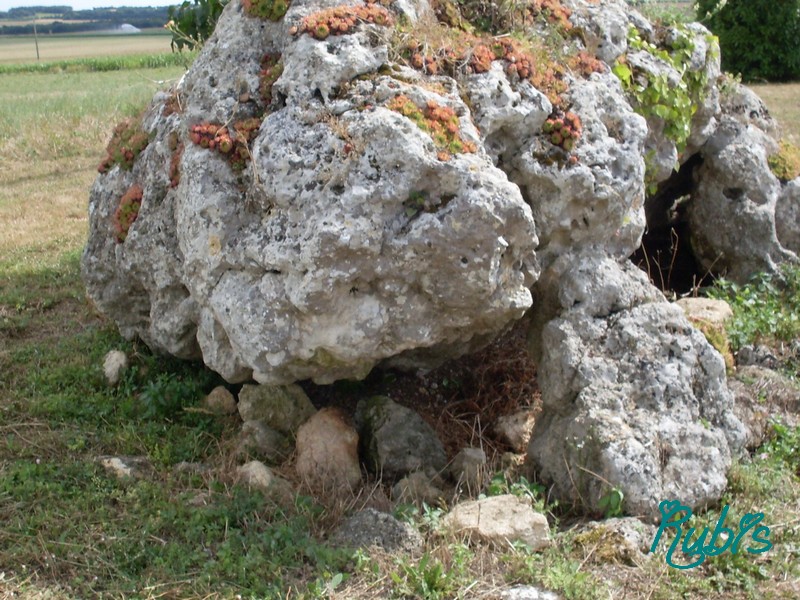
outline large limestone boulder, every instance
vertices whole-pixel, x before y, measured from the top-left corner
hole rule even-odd
[[[90,237],[83,257],[83,272],[90,297],[127,337],[138,336],[154,349],[187,358],[200,358],[231,382],[249,380],[282,384],[310,377],[320,383],[365,376],[374,365],[392,357],[405,366],[430,366],[486,343],[532,305],[529,288],[538,275],[533,217],[519,190],[483,149],[469,110],[452,78],[432,79],[408,68],[389,68],[388,43],[392,28],[363,22],[344,35],[331,35],[322,41],[301,30],[303,17],[331,6],[320,0],[295,0],[284,17],[276,22],[250,17],[236,0],[227,5],[211,39],[173,92],[156,97],[139,126],[150,141],[128,170],[118,163],[99,176],[90,195]],[[464,150],[443,157],[430,135],[392,105],[399,97],[452,121]],[[208,125],[239,131],[250,140],[226,155],[209,147]],[[430,10],[426,2],[403,3],[382,13],[389,24],[405,9]],[[280,68],[261,65],[266,56],[281,56],[282,75],[269,87]],[[138,203],[135,221],[117,211],[127,193],[126,207]]]
[[[776,206],[775,217],[777,237],[782,246],[796,254],[800,254],[800,176],[784,185]]]
[[[688,211],[692,249],[701,266],[711,272],[720,273],[737,282],[745,282],[753,275],[760,272],[776,272],[780,263],[797,259],[796,255],[782,246],[777,237],[775,216],[778,200],[782,193],[781,183],[769,170],[768,157],[778,147],[768,134],[754,126],[729,117],[723,117],[717,130],[701,151],[704,163],[694,171],[695,182]]]
[[[719,497],[726,485],[726,473],[733,456],[744,444],[744,428],[733,415],[733,399],[726,386],[724,361],[700,332],[693,328],[679,307],[666,301],[648,282],[645,275],[630,264],[588,255],[562,258],[544,278],[550,285],[542,300],[557,316],[534,326],[531,339],[532,351],[540,358],[539,373],[543,405],[529,447],[529,456],[540,474],[552,483],[557,496],[602,515],[601,500],[616,487],[623,492],[625,512],[658,519],[658,503],[665,498],[678,498],[692,506],[701,506]]]

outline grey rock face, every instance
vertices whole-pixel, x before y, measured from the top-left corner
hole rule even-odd
[[[262,422],[253,420],[244,422],[239,438],[238,447],[238,453],[242,455],[251,455],[262,459],[271,464],[279,464],[289,457],[292,447],[287,437],[271,428]]]
[[[416,471],[426,471],[433,475],[443,470],[446,465],[446,455],[443,447],[432,428],[414,411],[400,405],[385,397],[375,397],[363,400],[358,403],[355,419],[362,446],[362,457],[369,469],[388,479],[396,479]]]
[[[440,161],[431,137],[410,120],[385,106],[402,93],[423,107],[429,100],[457,111],[462,139],[479,142],[478,133],[452,79],[434,90],[423,76],[409,70],[395,77],[376,73],[387,62],[386,28],[367,24],[351,35],[332,36],[323,41],[287,32],[302,16],[330,5],[318,0],[296,0],[280,23],[245,16],[238,0],[226,7],[214,34],[175,91],[183,111],[165,115],[169,96],[157,96],[141,124],[152,140],[129,172],[116,167],[97,178],[90,200],[90,239],[82,262],[87,289],[100,310],[114,319],[126,337],[139,336],[152,348],[186,358],[199,357],[231,382],[286,383],[311,378],[320,383],[365,376],[374,365],[391,358],[406,366],[430,366],[484,344],[532,306],[529,288],[539,272],[534,251],[537,241],[531,212],[518,190],[482,149]],[[240,173],[233,171],[220,153],[201,148],[189,140],[189,127],[206,122],[222,124],[259,115],[266,108],[258,97],[260,62],[266,53],[281,53],[285,71],[272,88],[274,98],[251,146],[252,162]],[[143,186],[142,207],[123,244],[115,241],[111,222],[119,199],[134,182]],[[170,142],[183,142],[178,186],[169,188]]]
[[[331,545],[353,548],[360,548],[379,547],[390,552],[397,551],[412,552],[421,549],[423,542],[420,533],[410,525],[399,521],[389,514],[380,512],[373,509],[365,509],[348,518],[334,533],[330,539]]]
[[[800,254],[800,176],[782,186],[782,190],[775,209],[775,218],[777,238],[782,246],[796,254]]]
[[[593,74],[589,80],[571,80],[569,96],[572,109],[582,119],[584,143],[578,144],[573,152],[578,158],[577,164],[565,166],[549,155],[553,148],[540,136],[533,136],[502,164],[512,181],[517,183],[532,207],[540,242],[537,254],[544,267],[562,254],[573,249],[592,246],[616,256],[627,256],[639,246],[645,225],[644,208],[644,172],[643,147],[647,132],[645,121],[629,105],[615,76],[607,72]]]
[[[723,117],[717,130],[702,149],[703,163],[695,172],[695,183],[688,211],[692,249],[702,267],[711,271],[724,274],[734,281],[742,283],[758,272],[776,272],[779,263],[797,259],[796,255],[782,247],[776,235],[775,210],[781,191],[780,181],[770,172],[766,157],[778,148],[771,137],[752,125],[744,125],[731,117]]]
[[[303,390],[296,384],[284,386],[256,385],[244,385],[239,393],[238,411],[243,421],[258,421],[283,434],[293,437],[300,426],[314,414],[316,410]]]
[[[657,518],[659,501],[674,496],[695,507],[717,498],[724,488],[732,454],[744,444],[743,425],[732,415],[733,401],[726,385],[724,360],[690,324],[679,307],[668,303],[639,270],[606,258],[580,256],[555,265],[562,269],[546,276],[546,281],[558,281],[546,303],[560,307],[561,313],[532,332],[532,348],[541,358],[539,369],[543,406],[530,442],[529,456],[540,473],[554,484],[556,495],[599,512],[599,500],[614,486],[624,491],[626,513]]]

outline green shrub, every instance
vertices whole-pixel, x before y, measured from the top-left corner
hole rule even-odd
[[[745,80],[765,79],[771,81],[784,81],[800,77],[800,0],[695,0],[697,18],[719,37],[722,54],[722,66],[724,70],[741,74]]]
[[[169,7],[169,22],[164,26],[172,35],[171,46],[173,51],[182,51],[185,47],[189,50],[195,50],[202,46],[213,32],[220,14],[229,0],[185,0],[181,5]]]
[[[783,268],[781,276],[758,275],[745,285],[739,285],[726,280],[719,280],[710,291],[709,296],[725,300],[731,305],[734,315],[726,326],[732,349],[737,350],[744,345],[758,342],[793,341],[800,335],[800,268],[796,265],[788,265]]]
[[[771,170],[781,181],[786,182],[790,181],[800,176],[800,148],[785,140],[780,142],[779,151],[775,154],[769,157],[768,162]]]

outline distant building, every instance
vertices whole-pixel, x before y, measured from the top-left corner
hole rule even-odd
[[[134,34],[141,33],[141,29],[138,28],[130,24],[125,23],[120,26],[115,31],[116,33],[125,34]]]

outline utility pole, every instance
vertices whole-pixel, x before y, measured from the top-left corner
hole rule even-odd
[[[35,43],[37,59],[37,62],[40,62],[39,48],[38,44],[37,23],[38,14],[34,14],[33,25]]]

